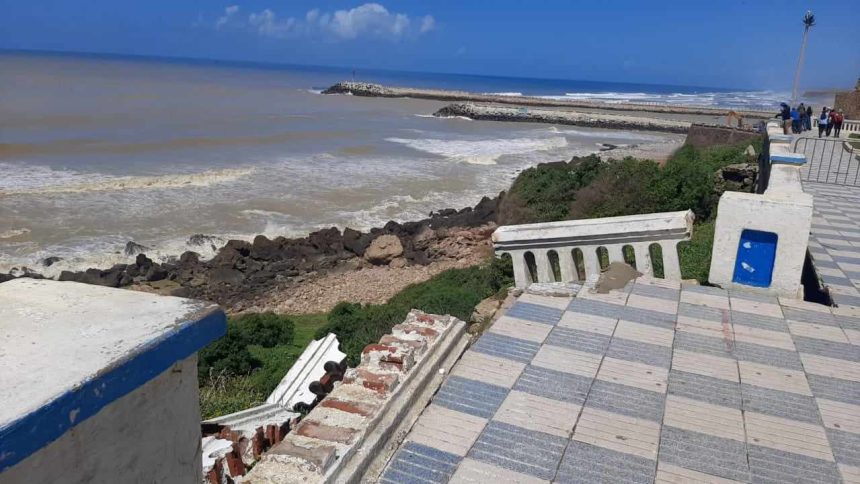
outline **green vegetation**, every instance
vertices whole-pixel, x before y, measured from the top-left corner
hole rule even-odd
[[[855,149],[860,149],[860,133],[849,133],[848,136],[849,139],[848,143]],[[856,141],[851,141],[853,140],[858,140]]]
[[[328,314],[328,324],[318,329],[317,338],[331,332],[337,334],[343,351],[348,354],[348,362],[353,365],[358,363],[362,349],[367,345],[377,341],[395,325],[403,321],[407,313],[413,308],[436,314],[449,314],[463,320],[468,321],[474,308],[481,300],[499,293],[512,284],[512,269],[508,260],[491,259],[487,264],[468,268],[447,270],[425,282],[411,285],[393,297],[385,304],[370,304],[340,303]]]
[[[318,328],[326,324],[327,318],[326,314],[315,314],[292,316],[281,316],[270,313],[244,315],[228,319],[228,334],[200,351],[198,364],[201,410],[204,419],[245,409],[263,402],[284,376],[312,339]]]

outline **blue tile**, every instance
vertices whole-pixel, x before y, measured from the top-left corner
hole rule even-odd
[[[454,473],[461,460],[460,456],[410,441],[403,444],[392,459],[379,481],[384,482],[401,484],[422,483],[446,483]]]
[[[567,443],[565,438],[541,432],[529,430],[516,426],[492,420],[485,428],[469,452],[468,457],[506,469],[548,480],[553,478]]]
[[[533,342],[495,333],[490,332],[483,334],[478,341],[469,350],[489,355],[508,359],[524,363],[529,363],[533,358],[540,347],[539,343]]]
[[[491,418],[509,393],[509,389],[500,386],[478,381],[450,375],[433,399],[433,403],[440,405],[449,409],[484,418]]]
[[[584,401],[592,382],[592,378],[530,365],[528,365],[512,389],[534,395],[575,404],[581,405]]]
[[[656,462],[648,459],[577,441],[571,441],[565,453],[554,482],[578,484],[609,483],[651,484],[654,480],[656,468]]]
[[[611,338],[605,335],[555,326],[546,339],[545,344],[567,348],[590,353],[600,354],[604,354]]]
[[[508,316],[535,322],[554,325],[559,321],[563,313],[563,310],[531,303],[521,302],[516,302],[505,314]]]

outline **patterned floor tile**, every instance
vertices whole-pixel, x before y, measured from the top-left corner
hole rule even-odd
[[[543,342],[551,330],[553,326],[543,323],[539,323],[511,317],[505,315],[496,320],[489,329],[489,334],[496,334],[533,342],[539,344]]]
[[[483,418],[452,410],[436,404],[431,404],[425,410],[410,432],[408,440],[452,454],[461,456],[465,456],[469,449],[483,430],[488,420]]]
[[[602,359],[602,355],[574,350],[567,348],[545,344],[540,349],[532,361],[532,365],[553,370],[570,373],[592,378],[596,375]]]
[[[747,464],[746,446],[743,442],[677,428],[666,425],[662,430],[660,445],[660,460],[672,464],[704,473],[739,481],[744,482],[749,481],[749,468]]]
[[[665,396],[659,393],[600,380],[594,380],[584,406],[624,415],[659,422],[662,418]]]
[[[505,469],[547,480],[552,479],[555,473],[567,443],[567,439],[553,435],[529,430],[502,422],[491,421],[487,426],[469,453],[467,457]]]
[[[452,484],[473,484],[496,483],[529,484],[541,484],[549,481],[524,474],[512,471],[469,458],[465,458],[461,463],[449,482]]]
[[[568,447],[563,457],[556,482],[577,484],[608,483],[622,482],[634,484],[649,484],[653,482],[655,471],[655,462],[652,460],[577,441],[572,441]]]
[[[455,376],[450,376],[443,385],[433,399],[433,403],[449,409],[488,419],[492,417],[509,392],[509,389],[495,385],[488,384],[480,381],[470,380]]]
[[[611,337],[594,333],[577,330],[572,330],[564,327],[556,326],[550,333],[545,342],[545,344],[563,347],[571,349],[590,353],[603,354],[608,346]]]
[[[678,370],[674,362],[673,367],[669,375],[669,381],[668,394],[677,396],[694,399],[716,405],[737,409],[741,409],[741,390],[737,380],[733,381]],[[733,360],[730,365],[735,365]],[[735,374],[738,374],[735,367]]]
[[[386,471],[381,477],[380,482],[387,483],[443,483],[447,482],[456,469],[457,465],[460,461],[461,457],[413,442],[405,442],[394,456]]]
[[[670,368],[672,349],[669,347],[629,340],[617,337],[613,337],[605,355],[612,358],[634,361],[648,365],[666,368]]]
[[[813,458],[805,455],[796,454],[752,444],[748,446],[749,464],[753,482],[773,484],[796,483],[813,484],[836,483],[840,481],[838,471],[835,464],[830,461]]]
[[[587,406],[582,411],[572,438],[575,442],[582,442],[651,460],[656,460],[657,456],[660,430],[660,423],[635,417],[621,415]]]
[[[529,363],[541,345],[538,343],[493,333],[484,333],[479,339],[470,349],[471,350],[497,357],[509,359],[523,363]]]
[[[506,311],[506,315],[515,318],[553,325],[557,323],[561,317],[563,311],[557,308],[524,302],[518,302]]]
[[[511,388],[526,365],[523,363],[506,358],[499,357],[473,351],[465,353],[453,369],[451,374],[457,376],[469,379],[476,380],[504,387]]]
[[[527,429],[554,435],[565,438],[569,438],[578,417],[581,405],[535,395],[515,390],[510,393],[494,416],[492,420],[506,423]]]
[[[743,384],[741,388],[744,411],[749,411],[811,423],[819,424],[821,420],[815,399],[810,396],[775,390],[758,386]]]
[[[574,404],[578,406],[584,402],[593,380],[587,377],[565,372],[557,371],[532,365],[528,365],[514,387],[515,390],[543,397]]]

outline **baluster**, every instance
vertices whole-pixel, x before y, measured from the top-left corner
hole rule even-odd
[[[534,254],[537,267],[538,282],[555,282],[554,276],[552,272],[548,256],[548,250],[534,250],[533,253]]]
[[[525,255],[525,251],[512,251],[507,253],[511,255],[516,287],[519,288],[524,288],[528,286],[529,282],[529,278],[528,271],[524,255]]]
[[[677,245],[678,241],[666,241],[660,243],[662,249],[664,272],[664,277],[666,280],[681,281],[681,275]]]
[[[640,272],[645,276],[654,277],[653,265],[652,262],[649,249],[649,244],[646,242],[642,242],[633,244],[637,269]]]
[[[623,263],[625,262],[623,254],[622,245],[615,244],[607,246],[608,254],[608,259],[610,263],[615,262],[619,262]]]
[[[571,248],[560,248],[558,250],[560,270],[561,272],[561,282],[572,282],[578,280],[574,264],[573,256]]]
[[[601,268],[596,252],[597,247],[593,246],[587,246],[581,248],[583,255],[583,260],[585,268],[585,278],[588,279],[590,275],[600,274]]]

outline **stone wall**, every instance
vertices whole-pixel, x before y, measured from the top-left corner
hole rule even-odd
[[[834,108],[838,110],[843,110],[843,112],[845,119],[856,120],[860,120],[860,79],[859,79],[854,91],[837,93],[835,97]]]
[[[685,145],[690,145],[699,148],[706,148],[714,146],[727,145],[731,145],[743,143],[749,143],[756,140],[760,140],[762,136],[758,131],[753,130],[716,126],[710,126],[698,124],[694,124],[690,126],[685,143]]]
[[[381,468],[440,384],[444,375],[466,347],[465,323],[450,316],[436,316],[413,310],[402,324],[394,326],[391,334],[383,336],[377,344],[368,345],[363,351],[360,365],[347,371],[342,382],[327,396],[279,443],[268,451],[242,482],[249,483],[278,483],[355,482]]]

